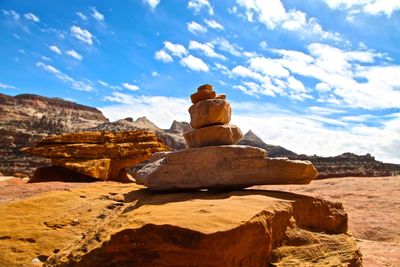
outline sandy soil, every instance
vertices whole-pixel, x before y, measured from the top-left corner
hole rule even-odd
[[[262,186],[256,188],[286,191],[317,196],[333,201],[342,202],[349,216],[349,231],[357,240],[363,254],[364,266],[400,266],[400,176],[394,176],[390,177],[367,177],[357,178],[351,177],[320,180],[313,181],[310,185]],[[0,180],[0,203],[7,202],[36,195],[47,191],[56,190],[65,190],[85,186],[91,183],[74,183],[52,182],[28,184],[23,180],[15,178],[15,179]]]

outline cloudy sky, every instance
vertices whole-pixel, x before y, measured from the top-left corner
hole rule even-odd
[[[233,109],[233,122],[245,132],[251,129],[267,143],[281,145],[298,153],[328,156],[350,151],[359,154],[372,153],[378,160],[400,163],[400,0],[306,0],[302,1],[256,0],[217,1],[213,0],[54,1],[50,0],[25,1],[0,1],[0,92],[12,95],[31,93],[52,97],[59,97],[98,108],[112,120],[128,117],[146,116],[162,128],[168,128],[174,119],[188,121],[189,96],[200,84],[211,83],[218,93],[226,93]]]

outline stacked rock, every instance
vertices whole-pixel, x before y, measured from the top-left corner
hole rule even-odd
[[[189,148],[195,148],[207,146],[224,145],[233,145],[240,141],[244,137],[241,131],[237,126],[229,124],[231,117],[231,107],[224,94],[217,95],[213,90],[212,85],[207,84],[200,86],[197,90],[197,92],[191,95],[191,100],[193,104],[189,109],[191,119],[190,124],[193,129],[183,134]]]

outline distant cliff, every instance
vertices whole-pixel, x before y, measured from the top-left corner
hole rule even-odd
[[[50,134],[54,134],[79,131],[81,129],[92,127],[108,121],[100,111],[94,108],[78,104],[58,98],[49,98],[41,96],[29,94],[18,95],[14,97],[2,94],[0,96],[0,172],[6,175],[10,175],[19,173],[24,174],[30,174],[35,167],[47,163],[48,160],[42,158],[32,157],[21,153],[19,149],[29,144]]]

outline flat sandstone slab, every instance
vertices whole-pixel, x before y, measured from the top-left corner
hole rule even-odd
[[[136,183],[144,185],[153,190],[199,189],[204,188],[243,188],[255,185],[280,184],[307,184],[317,176],[317,171],[311,162],[273,158],[267,158],[265,150],[249,146],[229,145],[225,146],[216,146],[186,149],[176,152],[166,153],[161,159],[155,160],[160,156],[156,154],[151,158],[149,163],[136,174]]]
[[[361,266],[361,259],[354,240],[346,234],[347,228],[347,216],[341,204],[323,200],[319,198],[283,192],[263,190],[244,190],[220,193],[212,192],[200,192],[165,194],[156,194],[137,185],[125,185],[107,182],[70,190],[51,192],[23,200],[0,205],[1,218],[0,223],[0,266],[30,266],[35,258],[49,266],[217,266],[261,266],[278,265],[290,262],[306,266]],[[306,251],[313,249],[306,257],[296,258],[296,251]]]

